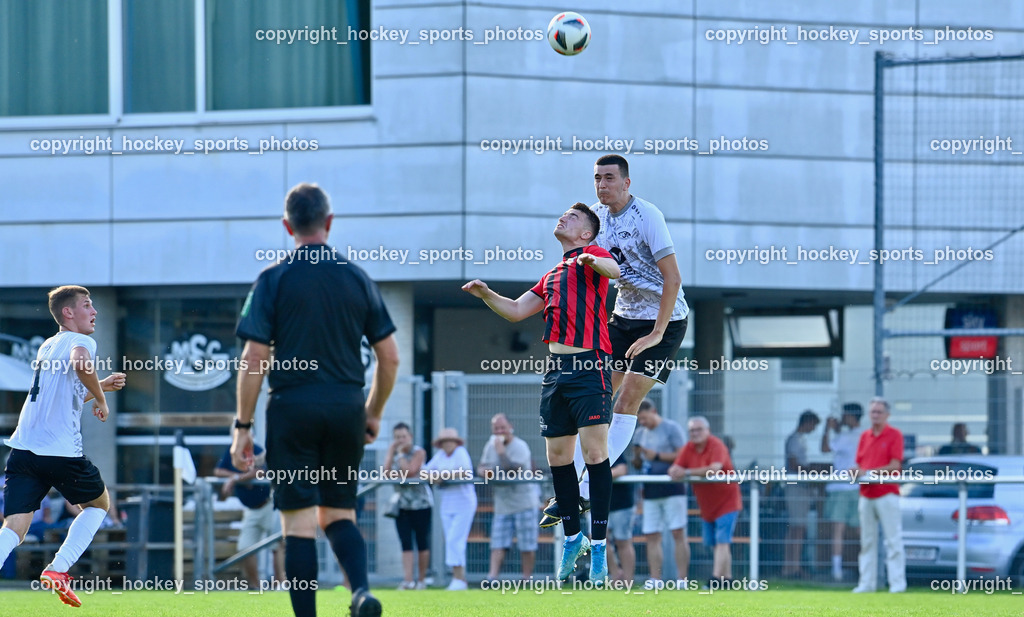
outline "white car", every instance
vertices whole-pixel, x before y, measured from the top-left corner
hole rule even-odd
[[[989,484],[969,483],[967,505],[966,570],[967,579],[1016,577],[1012,584],[1014,588],[1024,587],[1024,484]],[[901,491],[901,506],[904,543],[908,576],[950,577],[956,575],[958,543],[958,484],[903,484]],[[1024,476],[1024,456],[949,455],[915,458],[904,468],[919,471],[926,477],[941,474],[961,478]]]

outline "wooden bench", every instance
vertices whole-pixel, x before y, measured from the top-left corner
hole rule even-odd
[[[237,551],[237,543],[240,530],[238,524],[242,520],[243,510],[215,510],[213,514],[214,522],[214,562],[218,563],[234,555]],[[183,534],[187,541],[195,537],[194,511],[184,511],[183,516]],[[237,563],[217,574],[219,580],[242,579],[241,563]],[[194,551],[186,551],[184,557],[185,572],[188,578],[194,570]]]

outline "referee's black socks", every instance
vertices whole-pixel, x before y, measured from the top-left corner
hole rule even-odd
[[[344,571],[353,592],[362,589],[368,589],[367,564],[367,554],[365,542],[359,530],[351,520],[343,519],[328,525],[324,531],[340,564]]]
[[[581,531],[579,504],[580,495],[578,481],[574,465],[570,464],[561,466],[551,466],[552,481],[565,536],[573,536]]]
[[[318,566],[315,539],[292,536],[285,536],[285,571],[290,587],[289,591],[293,611],[296,617],[316,617],[316,592],[318,576]]]
[[[591,540],[606,540],[612,484],[612,477],[609,458],[604,460],[595,464],[587,464],[590,481],[591,507]]]

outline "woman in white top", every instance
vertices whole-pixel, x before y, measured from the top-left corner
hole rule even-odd
[[[439,449],[422,468],[435,486],[439,487],[440,501],[440,514],[446,545],[445,565],[451,567],[453,578],[447,590],[464,590],[468,588],[465,572],[467,543],[477,503],[474,483],[450,483],[445,480],[462,479],[471,480],[473,476],[473,465],[468,451],[463,447],[464,441],[453,428],[445,428],[440,431],[432,446]]]

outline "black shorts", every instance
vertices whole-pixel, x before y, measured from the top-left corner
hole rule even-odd
[[[611,423],[611,400],[610,355],[599,351],[591,350],[575,354],[550,354],[547,359],[549,368],[544,377],[540,405],[540,427],[542,437],[557,437],[577,434],[580,427]]]
[[[629,319],[613,314],[608,323],[609,336],[613,351],[613,370],[617,372],[641,374],[664,384],[672,370],[678,350],[684,338],[687,326],[687,318],[669,322],[661,341],[658,345],[645,350],[631,360],[626,358],[626,352],[634,342],[652,332],[655,324],[655,320],[637,320]]]
[[[4,487],[4,516],[35,512],[51,488],[56,488],[64,498],[75,505],[85,504],[101,497],[106,489],[98,469],[85,457],[40,456],[28,450],[12,449],[6,465],[6,483]]]
[[[402,552],[414,550],[413,541],[415,537],[415,550],[422,551],[430,550],[430,532],[432,513],[431,507],[417,510],[400,509],[396,521],[396,525]]]
[[[274,488],[274,502],[277,509],[284,511],[317,506],[350,509],[356,508],[357,472],[363,456],[366,430],[365,400],[361,388],[349,385],[317,384],[289,388],[271,394],[266,413],[267,423],[266,447],[268,474]]]

